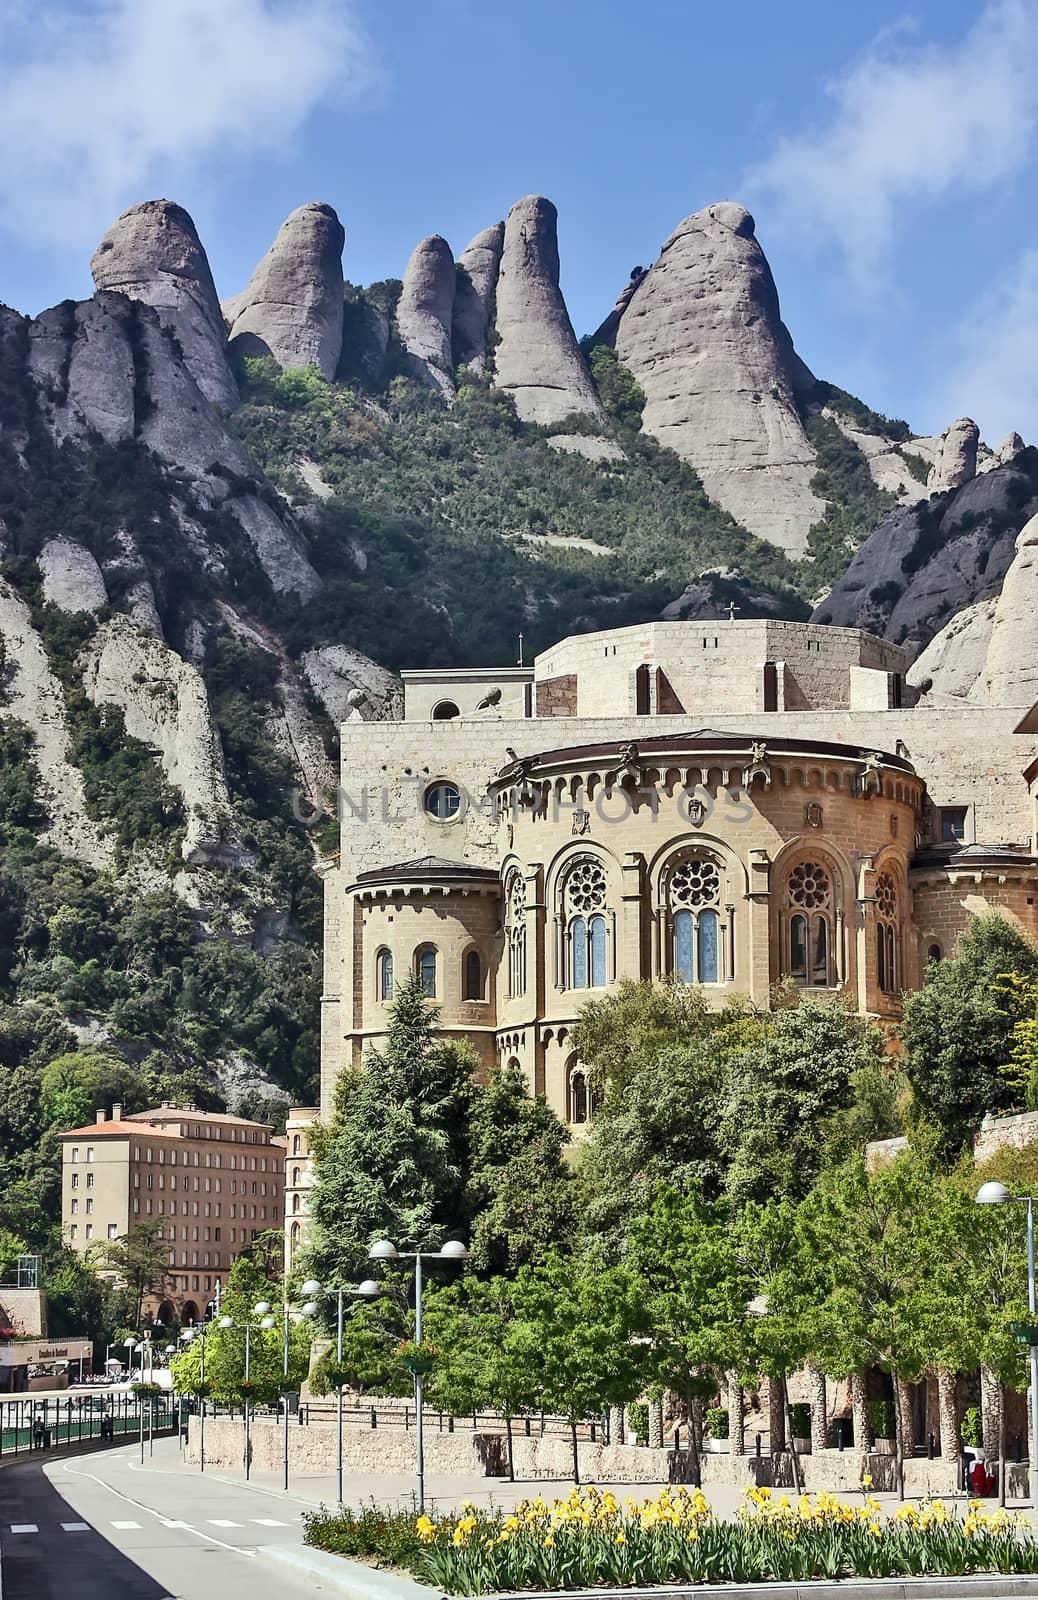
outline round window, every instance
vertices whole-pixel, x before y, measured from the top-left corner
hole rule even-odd
[[[444,821],[453,819],[459,811],[461,802],[460,791],[456,785],[446,782],[439,782],[431,785],[425,792],[424,803],[427,813],[438,820]]]

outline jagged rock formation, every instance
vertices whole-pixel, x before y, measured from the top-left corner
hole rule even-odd
[[[82,546],[62,538],[48,541],[43,547],[37,560],[41,575],[43,598],[70,615],[78,612],[97,613],[108,604],[108,596],[103,575],[92,554]]]
[[[1038,699],[1038,514],[1030,518],[1017,537],[1014,558],[1006,574],[994,612],[985,659],[970,698],[984,705],[1030,708]]]
[[[499,222],[477,234],[462,254],[456,266],[456,282],[452,323],[453,357],[456,364],[465,363],[481,375],[487,368],[487,334],[493,325],[496,288],[504,240],[504,222]]]
[[[878,488],[894,493],[901,504],[911,504],[927,495],[928,488],[913,472],[905,458],[904,451],[917,455],[932,465],[932,458],[919,449],[920,441],[914,438],[902,444],[881,435],[855,428],[845,417],[828,407],[823,407],[822,415],[832,420],[848,440],[860,450],[867,460],[871,475]]]
[[[33,737],[41,784],[40,798],[52,819],[43,837],[59,852],[101,870],[110,866],[114,858],[114,844],[86,814],[83,774],[69,759],[69,737],[64,694],[60,682],[51,670],[44,644],[33,626],[27,605],[4,580],[0,580],[0,636],[5,666],[4,693],[0,715],[26,725]]]
[[[995,462],[1000,465],[1010,462],[1026,448],[1025,443],[1020,434],[1014,430],[1008,433],[994,453]]]
[[[155,308],[162,324],[178,340],[186,365],[207,400],[230,410],[238,404],[238,388],[227,362],[225,328],[209,263],[189,213],[168,200],[155,200],[130,207],[105,234],[90,264],[97,290],[119,292]]]
[[[581,356],[560,289],[556,207],[544,197],[528,196],[512,207],[506,221],[496,293],[496,329],[499,339],[494,358],[496,387],[512,395],[520,419],[553,427],[575,413],[605,419],[591,379]]]
[[[1015,554],[1016,537],[1023,524],[1038,510],[1038,452],[1027,450],[1010,463],[974,477],[959,489],[892,512],[855,554],[842,578],[813,614],[814,621],[864,628],[903,646],[912,657],[918,655],[951,618],[976,601],[997,593]]]
[[[304,652],[300,661],[301,668],[313,691],[334,723],[345,721],[352,711],[359,711],[362,720],[371,721],[402,714],[402,687],[400,679],[359,652],[345,645],[332,645]],[[360,697],[351,701],[351,695]]]
[[[257,267],[244,293],[224,303],[231,350],[246,355],[272,355],[285,369],[316,364],[327,379],[334,378],[342,349],[343,309],[342,254],[346,236],[333,207],[324,203],[309,203],[292,212],[279,231],[268,254]]]
[[[404,275],[403,288],[397,308],[397,323],[400,339],[408,358],[409,371],[421,382],[436,389],[449,401],[454,397],[452,346],[452,323],[456,277],[453,256],[447,241],[437,234],[421,240],[411,255]]]
[[[93,429],[106,443],[116,444],[132,438],[135,424],[135,361],[131,331],[135,322],[135,310],[124,296],[98,292],[92,300],[50,308],[29,324],[28,372],[41,392],[41,406],[58,443],[68,438],[83,440]]]
[[[633,374],[646,396],[642,428],[695,466],[708,493],[753,532],[797,556],[805,551],[809,527],[824,514],[824,506],[809,486],[818,466],[797,411],[796,391],[812,382],[781,320],[774,280],[754,233],[753,217],[739,205],[725,201],[687,217],[664,243],[659,259],[634,288],[620,316],[614,340],[617,357]]]
[[[951,424],[942,437],[940,453],[931,471],[927,486],[931,494],[959,488],[976,476],[979,439],[979,430],[976,423],[968,418],[961,418]]]
[[[372,389],[379,385],[383,373],[391,332],[389,319],[361,296],[346,299],[344,304],[342,349],[336,376],[338,381],[348,384],[358,383]]]
[[[921,703],[937,706],[959,702],[968,699],[984,667],[998,600],[995,595],[962,608],[933,638],[917,658],[907,676],[907,683],[918,691]]]
[[[86,693],[94,704],[114,704],[123,711],[128,732],[156,751],[168,780],[182,797],[188,822],[182,852],[186,861],[234,860],[235,853],[226,836],[231,811],[219,738],[211,717],[206,688],[198,671],[158,639],[137,629],[129,617],[117,616],[102,624],[82,652],[79,663]]]
[[[561,433],[548,436],[546,442],[549,448],[575,454],[579,454],[592,461],[609,462],[625,460],[624,448],[614,439],[582,434]]]

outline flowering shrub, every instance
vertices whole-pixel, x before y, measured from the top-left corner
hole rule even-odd
[[[523,1501],[512,1513],[462,1504],[460,1515],[407,1519],[417,1545],[410,1546],[395,1517],[384,1518],[383,1538],[395,1544],[398,1562],[419,1578],[453,1595],[475,1595],[502,1591],[713,1582],[799,1581],[814,1578],[958,1575],[973,1572],[1038,1572],[1038,1545],[1027,1532],[1027,1521],[1004,1511],[987,1512],[975,1501],[961,1518],[938,1500],[903,1506],[888,1516],[866,1491],[860,1505],[845,1505],[830,1493],[790,1500],[765,1488],[747,1490],[738,1519],[732,1522],[716,1519],[701,1491],[678,1487],[641,1502],[588,1488],[548,1504],[541,1496]],[[306,1541],[345,1553],[359,1553],[356,1526],[346,1530],[345,1518],[308,1519]]]

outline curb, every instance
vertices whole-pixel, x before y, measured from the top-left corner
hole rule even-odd
[[[373,1568],[345,1557],[316,1550],[307,1546],[287,1546],[257,1545],[256,1550],[260,1556],[324,1584],[355,1600],[446,1600],[439,1591],[418,1583],[409,1577]],[[1034,1593],[1038,1594],[1037,1584]]]
[[[628,1600],[689,1600],[693,1597],[721,1596],[725,1600],[821,1600],[835,1592],[849,1600],[957,1600],[1016,1600],[1020,1597],[1038,1597],[1038,1576],[1026,1574],[974,1574],[963,1577],[928,1576],[919,1578],[814,1580],[801,1582],[769,1582],[752,1585],[718,1584],[562,1591],[568,1600]],[[494,1595],[491,1600],[531,1600],[528,1592]]]

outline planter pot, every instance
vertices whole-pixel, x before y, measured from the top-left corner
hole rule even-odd
[[[705,1446],[707,1453],[714,1454],[720,1454],[729,1453],[730,1446],[729,1439],[708,1437],[705,1442]]]
[[[810,1455],[812,1446],[810,1437],[794,1437],[794,1446],[799,1456]]]
[[[403,1369],[413,1376],[425,1376],[432,1372],[435,1360],[431,1357],[407,1356],[402,1358],[400,1364]]]
[[[893,1455],[895,1451],[895,1444],[893,1439],[887,1438],[877,1438],[872,1447],[872,1453],[880,1455]]]

